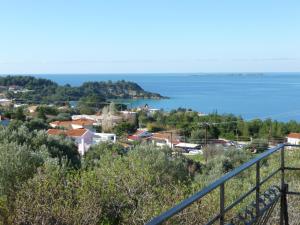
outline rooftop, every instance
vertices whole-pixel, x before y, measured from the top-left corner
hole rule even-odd
[[[182,142],[178,144],[174,147],[187,148],[196,148],[200,145],[197,144],[187,143]]]
[[[293,138],[300,139],[300,133],[290,133],[290,135],[289,133],[287,137],[289,138]]]
[[[71,121],[72,124],[80,125],[84,126],[91,125],[92,125],[96,122],[93,120],[84,118],[80,118],[82,119],[79,119]]]
[[[47,134],[52,135],[58,135],[63,134],[69,137],[79,137],[86,133],[88,130],[84,128],[81,128],[77,129],[66,130],[54,129],[49,129],[47,132]]]

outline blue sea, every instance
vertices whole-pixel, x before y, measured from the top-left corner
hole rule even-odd
[[[62,85],[67,84],[78,86],[87,81],[111,81],[123,80],[132,81],[138,83],[144,90],[160,93],[161,95],[170,97],[169,99],[157,100],[147,100],[125,101],[131,107],[147,104],[154,108],[163,109],[167,111],[180,107],[189,108],[201,112],[208,113],[217,111],[219,113],[232,113],[241,116],[246,119],[250,119],[259,118],[263,119],[270,118],[281,121],[295,120],[300,121],[300,73],[250,73],[228,74],[190,74],[185,74],[54,74],[36,75],[34,76],[50,79]]]

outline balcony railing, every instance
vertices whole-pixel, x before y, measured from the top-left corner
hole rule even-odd
[[[209,220],[205,225],[216,224],[224,225],[227,224],[236,224],[232,221],[228,223],[225,220],[225,216],[228,211],[239,204],[250,195],[255,193],[255,199],[250,208],[246,210],[245,214],[248,214],[248,218],[246,215],[237,215],[237,219],[248,221],[241,221],[237,224],[266,224],[262,221],[267,221],[266,210],[275,205],[276,201],[280,201],[280,225],[289,225],[287,206],[287,195],[300,195],[300,192],[288,192],[288,185],[285,181],[285,171],[290,170],[300,170],[300,168],[292,167],[285,167],[285,147],[300,147],[300,145],[281,144],[279,145],[260,154],[260,155],[236,168],[197,193],[186,199],[177,205],[148,222],[147,225],[155,225],[162,224],[188,207],[213,191],[219,188],[219,210],[214,217]],[[255,185],[248,191],[240,196],[233,202],[229,205],[225,207],[225,184],[254,165],[256,166],[255,179]],[[265,178],[262,180],[260,175],[262,160],[266,159],[277,152],[280,152],[280,166]],[[265,192],[261,194],[261,186],[278,173],[280,173],[280,186],[272,186]],[[262,202],[264,198],[268,198],[268,202]],[[260,207],[263,203],[264,207]]]

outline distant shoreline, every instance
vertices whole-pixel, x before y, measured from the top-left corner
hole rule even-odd
[[[258,72],[156,72],[152,73],[142,72],[126,72],[114,73],[112,72],[108,73],[98,72],[100,73],[94,72],[91,73],[87,72],[88,73],[83,72],[79,73],[78,72],[58,73],[60,72],[54,73],[0,73],[0,76],[33,76],[38,77],[43,76],[41,77],[48,76],[58,76],[62,75],[69,76],[80,76],[84,75],[95,76],[103,76],[110,75],[114,76],[114,75],[118,76],[120,75],[139,76],[143,75],[150,76],[148,75],[159,76],[172,76],[176,75],[181,76],[215,76],[223,75],[221,76],[243,75],[278,75],[287,74],[291,75],[293,74],[298,75],[300,72],[296,71],[290,72],[262,72],[256,71]]]

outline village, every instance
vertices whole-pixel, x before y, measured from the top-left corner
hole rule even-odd
[[[41,114],[41,109],[45,111],[43,116],[48,126],[46,130],[47,134],[52,136],[61,135],[65,136],[73,140],[78,147],[78,151],[82,156],[89,150],[91,146],[104,142],[117,143],[123,146],[124,149],[127,150],[140,143],[150,143],[158,146],[171,148],[174,152],[181,153],[188,156],[199,155],[203,155],[203,148],[207,146],[215,148],[221,148],[224,150],[231,148],[241,149],[251,144],[251,140],[233,140],[222,138],[212,139],[206,134],[201,141],[187,141],[187,137],[183,136],[179,129],[159,129],[156,131],[152,127],[148,128],[147,124],[142,125],[138,118],[141,114],[149,120],[159,113],[164,114],[168,114],[161,110],[152,108],[147,105],[135,108],[124,110],[118,110],[115,103],[112,102],[94,114],[90,115],[86,114],[78,114],[78,110],[74,110],[75,106],[67,105],[62,106],[30,104],[31,105],[16,103],[13,99],[1,98],[0,103],[1,109],[11,109],[15,110],[20,109],[26,116],[26,120],[33,120]],[[283,141],[292,144],[300,144],[300,133],[289,133]],[[6,117],[2,113],[0,116],[0,125],[7,126],[15,119]],[[13,85],[8,90],[16,93],[20,92],[24,93],[29,91]],[[202,113],[198,113],[199,118],[207,115]],[[53,114],[60,115],[69,115],[66,117],[54,116]],[[115,128],[122,130],[117,133]],[[270,142],[268,147],[273,147]],[[56,113],[51,113],[51,111],[56,111]]]

